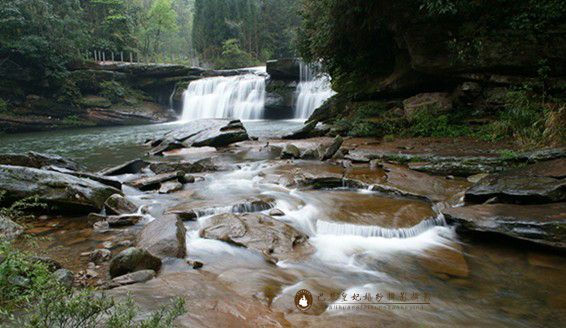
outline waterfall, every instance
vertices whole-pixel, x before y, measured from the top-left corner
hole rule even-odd
[[[407,238],[414,237],[436,226],[442,226],[446,224],[443,215],[441,214],[434,218],[425,219],[414,226],[406,228],[384,228],[379,226],[361,225],[335,223],[318,220],[317,223],[317,234],[328,235],[351,235],[367,237],[398,238]]]
[[[294,118],[308,119],[313,112],[319,107],[329,98],[336,93],[331,88],[330,77],[326,74],[320,74],[320,65],[316,64],[305,64],[301,62],[300,67],[300,81],[297,87],[296,95],[296,100],[294,112]]]
[[[191,82],[183,95],[183,105],[182,120],[187,121],[205,118],[223,118],[252,119],[258,119],[262,118],[265,96],[265,77],[254,74],[244,74],[246,75],[211,77],[198,80]]]

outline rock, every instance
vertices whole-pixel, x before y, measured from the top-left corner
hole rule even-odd
[[[187,183],[194,183],[196,180],[195,176],[186,174],[185,173],[184,177],[179,179],[180,181],[181,182],[186,184]]]
[[[174,214],[183,220],[194,220],[200,217],[216,214],[225,213],[237,213],[258,212],[267,210],[272,208],[275,203],[275,199],[268,197],[259,196],[246,199],[247,200],[237,202],[231,205],[225,206],[199,207],[195,208],[193,204],[180,204],[170,209],[165,213],[170,214]]]
[[[301,157],[301,153],[299,149],[300,148],[298,148],[292,144],[286,144],[281,154],[281,159],[290,159],[292,158],[297,159]]]
[[[187,161],[165,162],[154,162],[150,163],[150,168],[153,172],[157,174],[168,173],[175,171],[182,171],[186,173],[191,173],[210,172],[219,170],[221,168],[217,165],[216,165],[213,158],[205,158],[197,161]]]
[[[54,278],[65,287],[72,287],[74,282],[74,274],[70,270],[64,269],[57,269],[53,274]]]
[[[106,176],[110,176],[126,174],[137,174],[142,172],[142,169],[149,164],[145,161],[140,159],[136,159],[125,163],[111,168],[106,169],[100,172],[100,174]]]
[[[161,267],[161,260],[153,255],[145,249],[131,247],[121,252],[112,259],[109,269],[111,277],[117,277],[128,273],[148,269],[158,272]]]
[[[98,221],[93,224],[93,228],[94,232],[101,233],[103,233],[109,231],[110,229],[109,223],[106,221]]]
[[[188,264],[194,269],[199,269],[203,267],[205,265],[202,262],[198,261],[194,261],[188,260],[187,263]]]
[[[88,179],[84,179],[61,173],[39,169],[4,165],[0,165],[0,190],[6,191],[6,197],[8,201],[14,201],[33,196],[38,196],[39,202],[46,203],[62,211],[73,212],[89,212],[93,210],[101,210],[107,198],[113,194],[122,192],[116,189]]]
[[[109,249],[109,250],[114,248],[114,245],[112,241],[106,241],[102,243],[103,248],[108,249]]]
[[[114,194],[107,199],[104,204],[105,208],[107,214],[115,214],[117,215],[135,213],[139,207],[133,203],[123,196],[119,194]]]
[[[278,209],[272,209],[269,213],[270,216],[284,216],[285,214],[282,210]]]
[[[341,146],[343,142],[343,138],[339,135],[334,138],[334,139],[331,145],[327,148],[322,157],[322,160],[326,160],[331,158],[338,150]]]
[[[5,241],[10,241],[15,239],[24,232],[23,227],[4,216],[0,215],[0,240]]]
[[[179,182],[175,181],[168,181],[170,182],[166,182],[162,183],[158,192],[161,194],[166,194],[177,191],[182,190],[183,186],[183,184]],[[183,181],[185,176],[182,177]],[[193,178],[193,183],[194,181],[194,176]]]
[[[275,261],[295,256],[294,252],[300,248],[308,246],[307,236],[289,225],[262,214],[247,214],[222,214],[211,217],[203,223],[200,233],[201,237],[211,239],[216,239],[254,250],[261,254],[269,261],[273,260]]]
[[[270,60],[266,61],[266,70],[272,80],[287,80],[300,81],[300,59],[294,58],[282,58],[284,59]]]
[[[28,288],[30,286],[31,282],[32,281],[28,278],[24,277],[20,275],[12,275],[7,278],[9,284],[24,288]]]
[[[313,122],[308,123],[299,129],[289,134],[282,137],[282,139],[302,139],[316,137],[323,136],[329,132],[330,128],[321,123],[315,121],[311,121]]]
[[[451,277],[457,277],[464,278],[469,275],[469,269],[460,245],[452,242],[448,247],[436,247],[425,250],[424,252],[425,257],[419,259],[419,262],[429,271],[440,276],[447,275]]]
[[[488,173],[478,173],[480,174],[475,174],[467,177],[467,180],[472,183],[476,183],[478,182],[489,175]]]
[[[271,309],[249,295],[242,295],[229,288],[215,277],[211,277],[194,270],[180,272],[164,272],[157,277],[141,284],[133,284],[112,289],[106,292],[111,297],[121,300],[131,297],[139,308],[139,313],[144,317],[149,317],[155,310],[163,305],[168,305],[176,296],[185,299],[185,306],[190,311],[174,321],[173,326],[178,327],[223,327],[227,326],[238,327],[272,327],[276,328],[291,327],[290,323],[285,319],[283,313]]]
[[[77,170],[78,166],[75,162],[69,159],[56,155],[39,153],[30,151],[30,152],[24,154],[20,153],[14,154],[6,153],[8,154],[0,154],[0,165],[4,165],[21,166],[35,168],[40,168],[48,166],[55,166],[63,168],[70,170]]]
[[[126,184],[143,191],[154,190],[160,188],[161,183],[172,180],[178,180],[179,178],[183,178],[185,173],[182,171],[178,171],[170,173],[165,173],[147,177],[145,177],[126,182]]]
[[[314,148],[309,148],[304,151],[303,152],[300,157],[301,159],[308,160],[320,160],[323,156],[325,152],[325,150],[324,146],[320,145],[318,147]]]
[[[236,142],[250,139],[240,120],[216,119],[203,119],[189,122],[179,126],[174,130],[168,133],[162,138],[163,140],[160,145],[153,149],[150,153],[154,155],[159,155],[168,150],[185,147],[201,147],[205,146],[216,147],[224,147]]]
[[[111,259],[111,251],[103,248],[104,249],[97,249],[89,253],[89,259],[90,261],[96,263],[94,264],[99,264],[107,261]]]
[[[171,257],[184,258],[186,255],[186,229],[181,219],[169,216],[165,216],[148,223],[141,232],[138,238],[137,246],[147,250],[152,254],[159,257]]]
[[[498,174],[493,174],[481,180],[466,192],[464,199],[466,203],[481,203],[493,198],[495,198],[497,202],[531,204],[554,202],[562,201],[566,200],[566,179],[558,179],[548,175],[559,174],[558,170],[552,170],[552,166],[548,165],[548,171],[544,172],[539,167],[544,167],[544,163],[539,163],[537,167],[529,166],[512,170]],[[563,166],[562,171],[566,170]],[[555,160],[562,162],[562,160]]]
[[[551,203],[553,204],[534,205],[493,204],[483,205],[478,205],[450,208],[443,211],[448,222],[458,224],[458,230],[463,232],[470,231],[484,233],[492,233],[505,235],[517,239],[524,240],[539,244],[563,249],[566,248],[566,203]]]
[[[153,270],[141,270],[119,276],[112,279],[113,286],[119,286],[128,285],[136,283],[140,283],[148,281],[152,279],[156,276],[156,272]]]
[[[417,112],[424,110],[428,111],[433,114],[438,114],[448,112],[452,110],[452,101],[448,93],[442,93],[439,92],[435,93],[421,93],[414,96],[406,99],[403,101],[404,111],[408,118],[413,118]]]
[[[133,214],[121,214],[123,215],[114,216],[110,216],[106,217],[106,221],[110,227],[121,227],[134,225],[138,223],[139,221],[143,219],[143,215]]]
[[[107,177],[89,173],[70,170],[62,168],[55,166],[44,167],[49,170],[67,174],[75,176],[81,178],[86,178],[103,184],[118,189],[116,190],[121,190],[122,184],[120,181]]]
[[[83,97],[78,100],[78,104],[82,106],[83,107],[92,107],[105,108],[109,108],[112,106],[112,102],[106,98],[97,96],[94,96],[90,95],[92,96],[87,96]]]

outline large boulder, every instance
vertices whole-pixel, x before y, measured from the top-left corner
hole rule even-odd
[[[0,154],[0,165],[8,165],[29,167],[36,168],[40,168],[48,166],[55,166],[63,168],[70,170],[77,170],[78,166],[75,162],[69,159],[57,155],[49,154],[45,154],[31,151],[27,153],[12,153]]]
[[[256,213],[248,213],[244,214],[222,214],[214,216],[206,220],[202,226],[199,234],[204,238],[221,240],[235,245],[244,247],[258,252],[264,256],[268,261],[273,262],[286,258],[291,258],[295,256],[294,252],[303,249],[309,245],[307,236],[289,225],[265,215]]]
[[[301,63],[300,59],[296,58],[281,58],[283,59],[271,60],[266,61],[266,70],[272,80],[287,80],[300,81],[301,68],[300,67]]]
[[[121,252],[113,258],[110,264],[109,270],[111,277],[116,277],[124,275],[128,273],[147,269],[157,271],[161,268],[161,260],[146,250],[134,247],[131,247]]]
[[[171,257],[184,258],[186,255],[186,229],[181,219],[169,216],[165,216],[155,220],[146,225],[138,237],[138,246],[147,250],[156,256],[161,257]]]
[[[22,226],[14,222],[8,218],[0,215],[0,240],[7,241],[13,240],[23,233],[24,230]]]
[[[180,126],[166,134],[159,140],[152,142],[152,144],[157,145],[150,153],[154,155],[162,154],[165,151],[186,147],[201,147],[205,146],[218,147],[223,147],[233,143],[250,139],[247,132],[240,120],[220,119],[204,119],[189,122]]]
[[[452,101],[448,93],[421,93],[409,98],[404,100],[403,103],[405,114],[408,118],[414,117],[417,112],[423,111],[427,111],[433,114],[438,114],[448,112],[452,109]]]
[[[443,211],[447,221],[458,224],[459,231],[471,231],[476,232],[501,234],[514,238],[563,249],[566,248],[566,203],[552,203],[554,204],[534,205],[494,204],[478,205],[450,208]]]
[[[123,196],[119,194],[114,194],[107,199],[104,203],[107,214],[114,214],[119,215],[124,214],[128,214],[136,212],[138,207],[133,203]]]
[[[122,194],[119,190],[95,181],[57,172],[32,168],[4,165],[0,165],[0,191],[5,191],[7,200],[14,201],[32,196],[38,196],[39,201],[51,205],[59,210],[73,212],[83,212],[98,211],[102,209],[107,198],[114,194]]]

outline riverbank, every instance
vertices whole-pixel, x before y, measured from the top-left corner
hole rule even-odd
[[[185,298],[188,312],[174,321],[177,326],[205,327],[221,324],[232,326],[325,326],[339,322],[346,326],[371,326],[377,321],[392,325],[445,324],[510,326],[544,325],[565,320],[556,309],[566,292],[562,287],[564,236],[560,234],[564,223],[564,149],[553,149],[523,153],[511,142],[485,143],[466,138],[399,138],[392,140],[369,138],[318,137],[302,139],[282,139],[270,133],[253,133],[250,124],[218,120],[214,123],[163,125],[150,134],[136,136],[130,159],[141,158],[125,166],[106,163],[108,156],[103,152],[80,164],[97,169],[54,172],[53,166],[61,166],[62,161],[33,162],[37,167],[36,178],[45,174],[69,181],[73,176],[85,188],[98,188],[123,196],[120,207],[107,200],[93,200],[82,213],[70,214],[60,210],[77,201],[43,190],[40,200],[60,209],[22,222],[26,234],[37,237],[38,248],[74,273],[73,284],[94,286],[120,299],[130,293],[144,314],[176,296]],[[296,291],[305,288],[315,297],[311,308],[304,313],[293,302]],[[133,266],[126,261],[129,246],[151,253]],[[167,145],[162,156],[145,156],[148,152]],[[129,142],[122,149],[118,141],[111,150],[118,154],[131,147]],[[287,135],[299,126],[288,125],[278,135]],[[513,271],[512,277],[499,269],[503,266]],[[143,270],[143,274],[117,276]]]

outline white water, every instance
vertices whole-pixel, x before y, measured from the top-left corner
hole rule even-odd
[[[258,119],[262,118],[265,98],[265,77],[254,74],[247,74],[243,75],[224,77],[214,77],[197,80],[190,83],[183,96],[183,104],[182,121],[188,121],[206,118],[226,118],[228,117],[242,119]]]
[[[322,105],[326,100],[336,93],[331,89],[330,77],[326,74],[318,74],[319,67],[315,65],[310,65],[301,63],[300,72],[300,83],[298,84],[296,94],[297,99],[295,104],[294,115],[295,118],[304,119],[308,119],[316,109]]]

